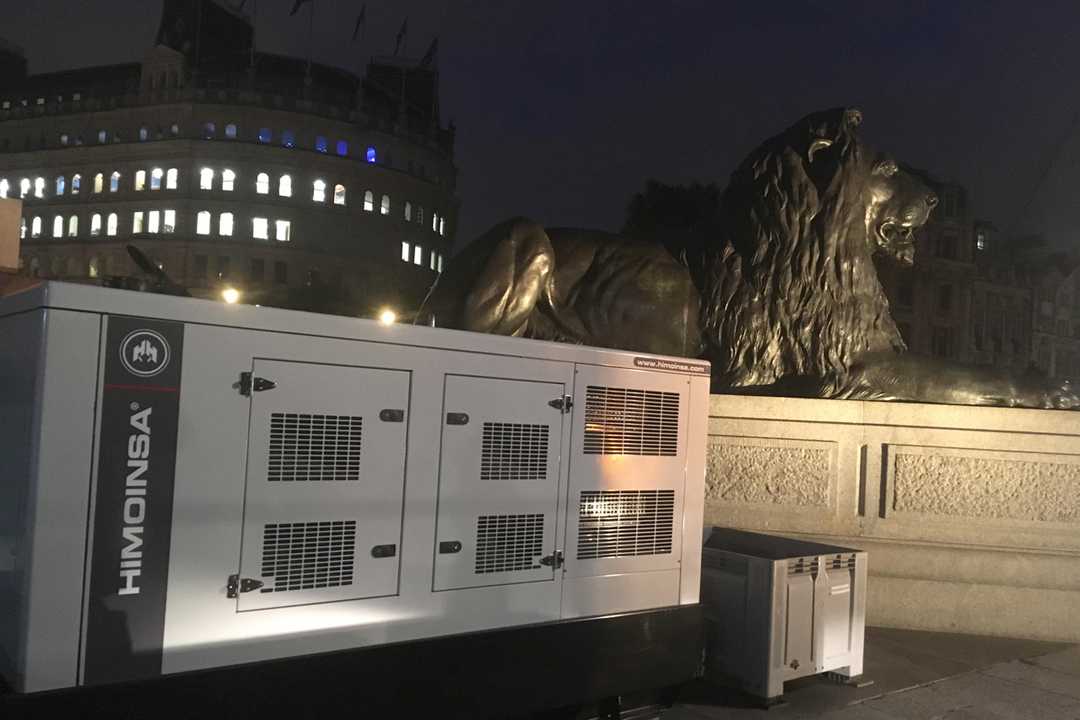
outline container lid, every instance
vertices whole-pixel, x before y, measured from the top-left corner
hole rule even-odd
[[[705,550],[719,550],[772,560],[777,560],[813,556],[860,552],[856,549],[745,531],[721,527],[713,527],[704,546]]]

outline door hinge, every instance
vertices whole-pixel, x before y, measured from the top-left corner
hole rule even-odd
[[[563,413],[566,414],[570,412],[573,406],[573,400],[571,395],[563,395],[562,397],[549,401],[549,406],[559,410]]]
[[[556,569],[563,567],[564,563],[564,556],[562,551],[556,551],[551,555],[545,556],[540,561],[541,565],[550,566]]]
[[[260,392],[276,388],[277,386],[276,382],[265,378],[257,377],[253,377],[251,372],[240,372],[240,379],[237,386],[241,395],[248,396],[253,392]]]
[[[226,589],[227,598],[236,598],[239,593],[246,593],[263,587],[264,583],[260,581],[249,578],[242,578],[237,574],[228,576]]]

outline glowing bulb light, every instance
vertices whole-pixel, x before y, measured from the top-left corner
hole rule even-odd
[[[229,287],[222,290],[222,299],[228,304],[235,304],[239,301],[240,293],[236,288]]]
[[[378,319],[380,323],[386,326],[389,326],[395,323],[397,319],[396,313],[390,309],[385,309],[380,312]]]

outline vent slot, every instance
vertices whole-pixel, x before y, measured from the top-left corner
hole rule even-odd
[[[828,566],[832,569],[854,569],[856,565],[856,557],[853,553],[848,555],[836,555],[830,558]]]
[[[267,585],[261,589],[261,593],[329,588],[353,584],[356,532],[356,520],[345,521],[321,521],[301,523],[278,523],[264,525],[261,576],[268,580]]]
[[[271,421],[267,480],[272,481],[355,481],[359,479],[362,432],[362,417],[296,413],[271,413]]]
[[[544,514],[503,515],[480,515],[477,521],[475,574],[481,574],[540,569],[538,557],[543,554]]]
[[[618,491],[583,491],[580,498],[577,558],[581,560],[668,554],[672,552],[673,521],[675,499],[673,490],[622,490]]]
[[[484,422],[483,429],[481,467],[481,480],[545,480],[547,476],[549,425],[510,423]]]
[[[796,575],[809,573],[816,575],[819,569],[819,559],[815,557],[802,558],[792,559],[788,561],[788,575]]]
[[[671,456],[678,455],[678,430],[680,397],[678,393],[589,385],[586,391],[584,454]]]

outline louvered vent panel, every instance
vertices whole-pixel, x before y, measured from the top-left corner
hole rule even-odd
[[[268,524],[264,527],[262,568],[261,574],[267,584],[261,589],[262,593],[338,587],[352,584],[355,555],[356,521],[316,521],[303,523],[284,523]]]
[[[586,391],[584,454],[671,456],[678,455],[678,428],[680,395],[676,393],[626,388],[618,388],[589,385]]]
[[[477,518],[475,574],[481,574],[540,569],[539,558],[543,552],[544,514],[502,515],[484,515]]]
[[[667,554],[672,552],[673,523],[675,498],[673,490],[621,490],[617,491],[582,491],[580,500],[577,559],[596,559]]]
[[[267,480],[272,481],[354,481],[359,479],[362,432],[362,417],[296,413],[271,413],[271,421]]]
[[[809,573],[816,574],[819,568],[819,561],[817,557],[810,557],[806,558],[798,558],[788,560],[788,575],[796,575]]]
[[[549,426],[536,424],[485,422],[483,426],[481,480],[546,480],[549,433]]]

